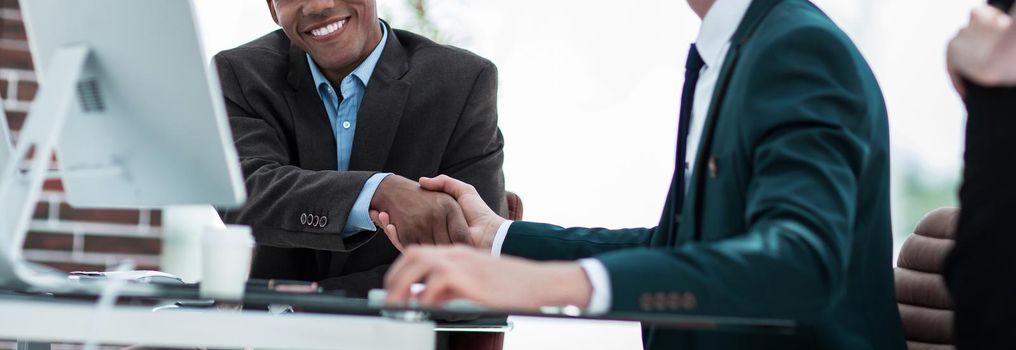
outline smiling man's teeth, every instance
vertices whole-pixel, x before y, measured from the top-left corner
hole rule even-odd
[[[342,20],[331,24],[311,31],[311,32],[315,37],[319,37],[331,34],[338,30],[342,28],[342,27],[346,20]]]

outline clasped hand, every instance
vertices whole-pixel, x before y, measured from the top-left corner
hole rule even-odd
[[[473,186],[444,175],[433,178],[421,178],[418,185],[413,181],[393,175],[383,181],[378,193],[386,193],[383,199],[375,195],[376,206],[372,201],[371,219],[384,231],[395,247],[402,251],[411,245],[435,245],[464,244],[483,249],[490,249],[498,227],[505,221],[486,205]],[[392,176],[396,178],[389,184],[394,190],[383,188]]]
[[[576,263],[539,263],[512,257],[495,257],[491,255],[491,247],[498,228],[506,221],[495,213],[486,205],[473,186],[443,175],[435,178],[420,178],[419,188],[453,199],[462,213],[448,212],[444,203],[430,207],[430,212],[406,217],[415,211],[400,206],[410,205],[412,201],[398,202],[393,206],[371,212],[372,219],[381,227],[392,242],[404,254],[391,267],[384,280],[388,293],[387,302],[397,304],[415,300],[425,305],[440,305],[453,300],[465,299],[483,306],[509,310],[536,310],[542,305],[573,305],[585,307],[591,298],[592,287],[582,268]],[[460,235],[456,223],[458,214],[462,215],[467,223],[466,235]],[[452,218],[429,226],[409,219],[431,219],[439,220],[444,217]],[[425,282],[426,288],[418,294],[411,292],[411,284]],[[446,243],[465,243],[452,247],[426,247],[432,243],[438,245]],[[450,238],[443,238],[444,231],[451,232]],[[448,223],[447,229],[442,231],[442,223]]]

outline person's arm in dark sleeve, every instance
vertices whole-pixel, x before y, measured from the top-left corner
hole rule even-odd
[[[966,102],[968,113],[964,159],[963,183],[959,194],[961,209],[955,238],[956,245],[946,264],[946,281],[954,301],[956,344],[959,348],[991,348],[1011,343],[1010,331],[1016,322],[1016,304],[1011,300],[1016,293],[1016,263],[1012,258],[1012,250],[1016,245],[1016,233],[1011,228],[1011,218],[1016,212],[1016,88],[992,88],[966,83]]]
[[[754,71],[749,89],[757,92],[738,109],[753,116],[744,119],[743,140],[750,149],[752,172],[746,199],[746,212],[728,215],[745,215],[748,230],[724,240],[696,242],[672,248],[620,250],[597,256],[608,272],[611,286],[611,312],[643,312],[644,295],[681,295],[685,313],[750,317],[789,318],[803,320],[818,318],[843,293],[854,228],[853,218],[857,209],[858,179],[871,148],[850,126],[867,118],[867,104],[850,50],[833,34],[819,28],[804,28],[785,35],[766,47],[752,62],[736,69]],[[772,62],[796,62],[773,66]]]
[[[367,180],[375,172],[353,171],[306,170],[294,165],[292,154],[281,128],[274,119],[253,108],[244,94],[244,82],[240,81],[228,58],[220,54],[214,60],[220,76],[228,115],[248,193],[247,203],[240,209],[224,213],[225,222],[251,225],[258,244],[288,248],[306,248],[342,251],[351,250],[371,237],[373,233],[356,235],[344,242],[341,234],[354,202]]]

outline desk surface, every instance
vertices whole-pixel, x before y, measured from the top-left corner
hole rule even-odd
[[[260,288],[248,288],[242,301],[245,306],[289,305],[301,311],[296,314],[307,314],[376,316],[385,312],[392,314],[405,313],[411,321],[423,318],[435,320],[505,319],[508,315],[581,320],[634,321],[663,328],[697,331],[775,334],[793,334],[798,324],[794,320],[705,315],[654,313],[614,313],[594,316],[581,314],[579,309],[573,307],[555,308],[545,308],[539,312],[512,310],[492,310],[469,306],[448,306],[440,308],[420,308],[371,305],[367,299],[347,298],[340,293],[329,292],[311,293],[289,293]],[[200,300],[199,291],[197,285],[184,285],[171,284],[155,286],[148,294],[131,297],[140,300]],[[484,324],[477,328],[467,330],[454,325],[446,326],[445,322],[438,322],[438,331],[470,331],[503,332],[511,329],[505,322],[493,327]],[[79,295],[78,297],[95,298],[95,296]],[[400,315],[395,319],[403,319]]]
[[[574,315],[462,309],[395,309],[370,307],[366,300],[349,299],[326,294],[292,295],[253,292],[244,297],[245,304],[298,304],[309,311],[274,316],[263,311],[225,311],[210,309],[187,309],[152,312],[151,306],[119,306],[104,313],[97,313],[94,301],[87,301],[0,295],[0,308],[5,314],[0,320],[0,338],[36,341],[85,342],[93,339],[100,344],[141,344],[146,346],[289,349],[431,349],[436,339],[435,330],[443,332],[505,332],[512,328],[504,319],[508,314],[549,318],[637,321],[666,328],[707,331],[789,334],[795,332],[796,322],[788,320],[655,314],[612,314],[596,317]],[[435,323],[430,321],[403,321],[375,316],[382,311],[391,312],[425,313],[439,320],[451,315],[451,319],[486,317],[500,322]],[[196,298],[196,290],[172,288],[158,293],[157,300]]]
[[[221,311],[216,310],[152,312],[150,307],[122,306],[98,313],[93,303],[58,301],[42,301],[25,298],[0,298],[0,308],[5,314],[0,319],[0,338],[34,341],[71,342],[77,343],[92,340],[102,344],[138,344],[168,347],[189,347],[291,349],[432,349],[436,341],[433,322],[405,322],[376,317],[339,315],[301,314],[271,315],[259,312]]]

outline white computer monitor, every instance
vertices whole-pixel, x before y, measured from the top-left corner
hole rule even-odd
[[[55,149],[68,202],[75,207],[106,208],[139,208],[186,204],[209,204],[219,207],[238,207],[247,198],[216,72],[203,57],[192,0],[24,0],[20,3],[40,87],[14,151],[0,174],[0,261],[21,261],[20,250],[49,163],[47,155]],[[4,269],[0,266],[0,284],[4,283]]]
[[[242,203],[245,193],[217,76],[204,57],[190,0],[99,0],[77,1],[55,0],[22,0],[21,5],[33,59],[42,88],[59,78],[52,75],[60,68],[51,66],[61,49],[78,46],[90,49],[83,77],[76,82],[74,96],[59,96],[72,102],[57,149],[60,170],[69,203],[79,207],[157,207],[169,204],[211,204],[230,207]]]

